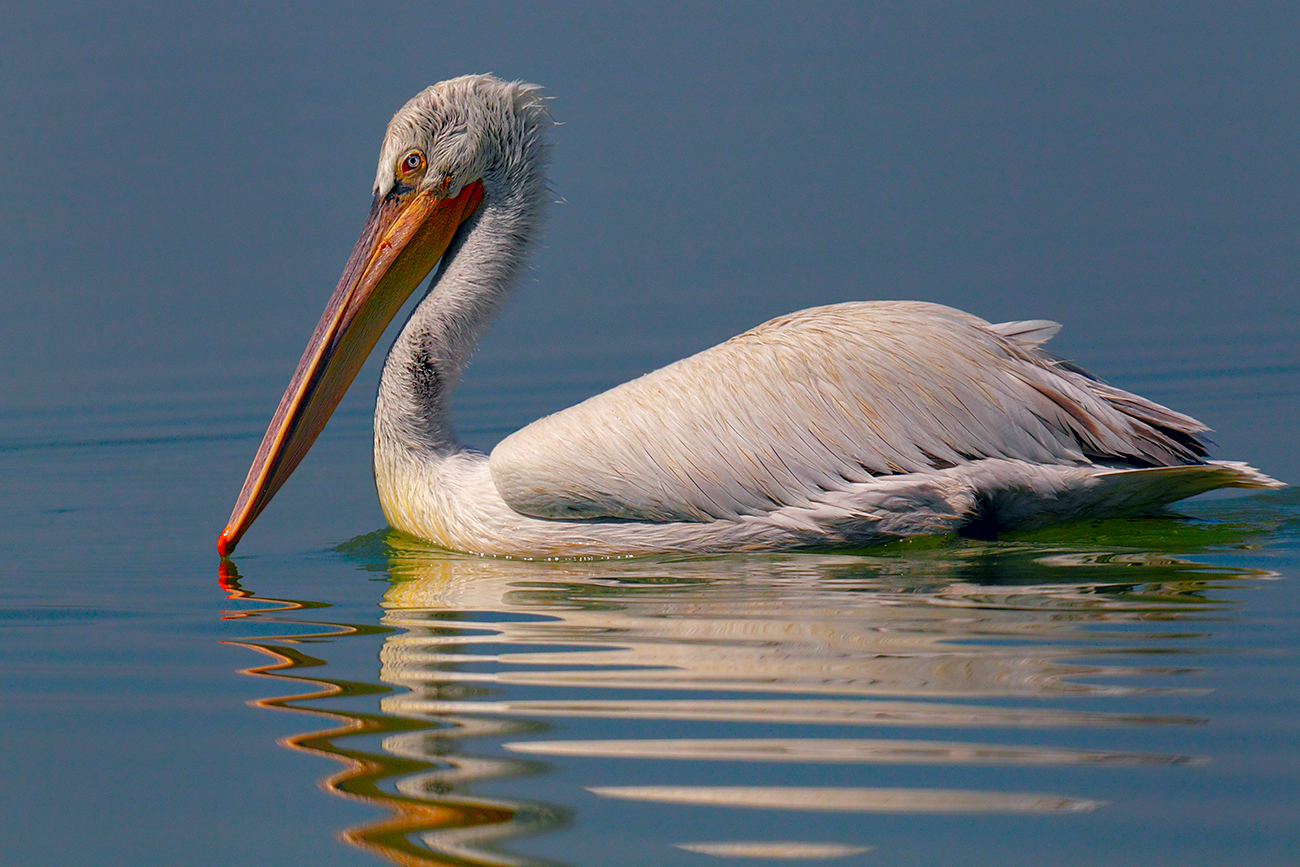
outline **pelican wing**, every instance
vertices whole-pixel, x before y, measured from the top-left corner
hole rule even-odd
[[[991,457],[1049,464],[1112,462],[1124,467],[1199,463],[1206,452],[1196,434],[1207,429],[1195,420],[1105,384],[1037,348],[1060,327],[1042,320],[995,325],[939,304],[869,301],[814,308],[775,319],[720,345],[656,371],[531,424],[500,443],[489,458],[493,481],[506,502],[517,511],[543,518],[705,521],[768,513],[781,507],[815,502],[825,494],[881,476],[930,471]]]

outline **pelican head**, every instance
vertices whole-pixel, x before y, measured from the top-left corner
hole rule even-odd
[[[377,169],[370,212],[360,236],[266,432],[230,518],[218,541],[218,553],[226,557],[306,454],[395,314],[441,259],[453,256],[463,235],[474,228],[486,202],[519,190],[516,174],[541,161],[537,154],[546,109],[536,86],[484,76],[465,76],[428,87],[403,106],[388,124]],[[539,174],[534,184],[545,185]]]

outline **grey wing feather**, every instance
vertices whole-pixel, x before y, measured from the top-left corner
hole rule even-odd
[[[1206,428],[1193,419],[1093,379],[1037,348],[1060,327],[1042,320],[995,325],[945,306],[906,302],[862,302],[810,309],[771,321],[726,342],[533,423],[500,443],[489,458],[493,481],[506,502],[522,513],[546,518],[699,521],[736,518],[820,500],[825,493],[887,475],[932,471],[986,458],[1073,465],[1159,466],[1201,463],[1206,451],[1197,435]]]

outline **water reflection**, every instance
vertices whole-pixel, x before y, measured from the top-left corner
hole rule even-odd
[[[384,806],[392,818],[345,832],[344,839],[401,864],[537,864],[542,832],[582,825],[583,813],[618,804],[633,826],[642,808],[687,811],[694,817],[656,832],[654,862],[693,855],[798,860],[847,857],[874,847],[856,820],[837,826],[839,839],[734,839],[727,810],[882,815],[1079,814],[1105,806],[1096,775],[1077,782],[1070,769],[1192,766],[1207,759],[1179,752],[1097,747],[1108,731],[1174,731],[1208,721],[1199,715],[1150,711],[1197,695],[1201,645],[1234,604],[1226,588],[1270,573],[1208,565],[1169,554],[1030,543],[919,545],[872,556],[782,556],[545,563],[488,560],[428,550],[394,534],[363,540],[354,555],[379,554],[390,581],[378,623],[365,627],[324,624],[292,636],[240,642],[274,660],[247,673],[293,681],[293,694],[258,704],[327,716],[330,729],[287,739],[285,746],[331,756],[346,767],[323,784],[330,792]],[[379,684],[331,680],[294,642],[382,630]],[[952,786],[878,785],[868,769],[915,766],[951,774]],[[377,714],[327,708],[326,698],[378,694]],[[731,769],[769,768],[766,785],[738,784]],[[266,619],[312,604],[280,601],[278,607],[238,613]],[[1064,790],[1044,791],[1023,775],[1043,770]],[[683,839],[674,828],[711,826],[711,839]],[[820,766],[836,770],[836,784],[817,784]],[[843,785],[840,776],[859,766],[861,785]],[[551,782],[539,788],[522,782],[538,774]]]
[[[298,644],[385,631],[381,628],[295,619],[292,636],[226,642],[270,657],[272,662],[242,670],[246,675],[283,680],[294,690],[289,695],[250,701],[252,705],[324,717],[338,725],[281,739],[283,747],[335,759],[345,768],[320,782],[330,793],[386,808],[390,818],[342,831],[341,840],[401,865],[472,864],[509,865],[543,863],[537,860],[490,856],[491,841],[561,824],[564,815],[556,809],[463,795],[456,791],[458,782],[532,772],[532,763],[521,761],[477,761],[452,746],[455,739],[527,733],[529,724],[446,718],[435,724],[381,714],[323,709],[320,700],[370,695],[388,691],[379,684],[332,679],[315,671],[328,663],[297,648]],[[327,604],[312,601],[259,598],[244,589],[234,564],[222,562],[220,582],[230,599],[255,600],[259,607],[226,612],[226,619],[257,618],[262,621],[282,613],[327,608]],[[367,735],[383,735],[382,751],[339,743]],[[422,845],[420,836],[436,832],[435,843]]]

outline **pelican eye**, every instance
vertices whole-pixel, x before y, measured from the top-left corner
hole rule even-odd
[[[420,178],[424,173],[426,166],[426,159],[424,154],[416,149],[405,155],[398,163],[397,172],[399,180],[409,183]]]

